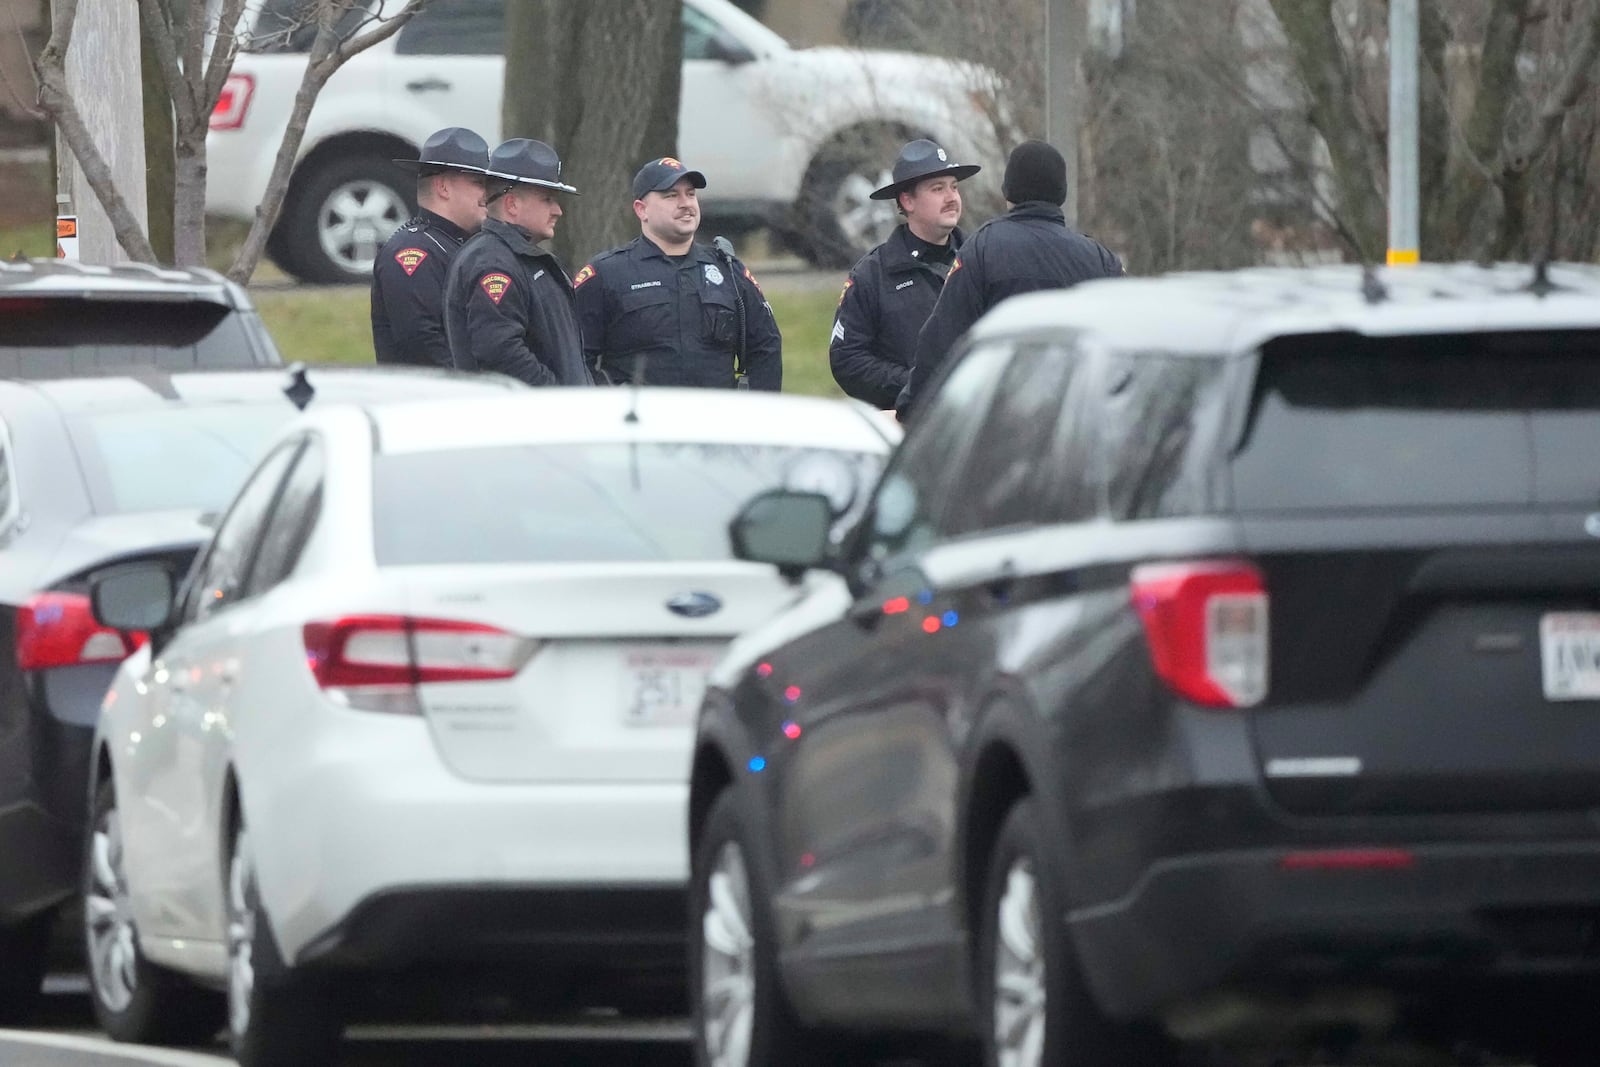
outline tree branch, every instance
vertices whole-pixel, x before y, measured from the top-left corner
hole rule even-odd
[[[226,0],[218,19],[216,35],[200,89],[202,110],[208,118],[214,110],[237,57],[240,45],[238,27],[244,12],[246,0]]]
[[[106,211],[119,243],[129,256],[140,262],[155,263],[157,259],[145,233],[117,187],[109,165],[99,151],[92,135],[77,108],[67,84],[66,59],[77,15],[78,0],[57,0],[56,16],[49,41],[35,62],[36,75],[40,83],[39,104],[55,123],[83,171],[86,180]]]
[[[1478,80],[1472,111],[1447,174],[1444,192],[1439,209],[1440,225],[1459,236],[1469,232],[1493,177],[1504,140],[1506,117],[1518,85],[1516,63],[1523,45],[1529,12],[1529,0],[1495,0],[1486,27]]]
[[[1591,8],[1584,35],[1559,86],[1539,111],[1537,123],[1527,138],[1513,150],[1507,161],[1508,167],[1524,172],[1547,151],[1566,114],[1576,105],[1589,88],[1594,67],[1600,56],[1600,4]]]
[[[167,0],[138,0],[152,30],[148,38],[154,46],[159,65],[175,114],[176,124],[180,127],[193,124],[193,96],[187,89],[179,56],[174,44],[176,33]]]
[[[407,0],[405,6],[393,16],[379,20],[381,24],[364,32],[357,32],[340,41],[335,34],[331,0],[320,0],[319,27],[274,164],[264,197],[249,232],[228,272],[230,278],[245,284],[253,273],[265,248],[266,241],[280,214],[292,172],[303,142],[310,112],[322,88],[337,70],[351,58],[391,37],[428,4],[430,0]]]

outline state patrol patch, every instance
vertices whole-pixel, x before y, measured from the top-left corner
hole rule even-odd
[[[485,275],[479,282],[480,286],[494,303],[498,305],[509,290],[512,280],[505,274],[496,272]]]
[[[592,264],[583,267],[574,279],[574,288],[582,286],[586,281],[596,276],[596,272]]]
[[[707,282],[713,285],[718,286],[723,285],[724,277],[719,268],[714,264],[706,264],[704,268],[704,274]]]
[[[962,268],[962,261],[958,255],[954,260],[950,269],[946,277],[946,280]]]
[[[746,279],[757,288],[758,292],[764,292],[760,284],[750,271],[746,266],[743,273]]]
[[[412,246],[396,253],[394,258],[408,276],[412,276],[429,255],[426,251]]]
[[[841,291],[839,302],[841,305],[850,288],[853,286],[853,279],[847,279]]]

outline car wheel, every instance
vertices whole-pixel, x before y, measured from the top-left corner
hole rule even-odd
[[[860,257],[887,238],[901,221],[893,201],[871,200],[870,193],[893,180],[888,164],[911,136],[896,128],[878,127],[850,131],[831,142],[814,159],[803,181],[795,241],[801,254],[819,268],[837,269],[852,267]]]
[[[288,967],[283,960],[261,903],[247,835],[242,823],[233,835],[226,885],[228,974],[227,989],[229,1041],[239,1067],[324,1067],[336,1062],[342,1031],[342,1020],[323,977]]]
[[[329,158],[298,177],[283,210],[272,244],[278,251],[274,260],[305,282],[327,284],[370,283],[378,248],[415,213],[414,178],[384,157],[364,154]]]
[[[116,1041],[151,1044],[197,1044],[215,1035],[221,1023],[221,1002],[215,994],[195,986],[183,977],[150,962],[140,949],[124,862],[122,826],[112,781],[106,780],[97,785],[83,871],[85,955],[94,1011],[100,1027]]]
[[[1034,803],[1024,798],[1008,814],[993,850],[986,880],[977,966],[984,1058],[986,1067],[1095,1067],[1116,1063],[1136,1063],[1150,1067],[1171,1062],[1171,1050],[1158,1035],[1115,1024],[1103,1016],[1085,985],[1069,945],[1058,890],[1045,861]]]
[[[10,926],[0,926],[0,1024],[24,1024],[32,1021],[40,999],[42,983],[46,969],[50,939],[55,917],[53,908]]]
[[[758,834],[735,800],[734,790],[727,790],[714,802],[694,851],[690,891],[692,1032],[696,1067],[758,1067],[779,1062],[789,1067],[854,1064],[850,1049],[803,1028],[795,1019],[780,984],[776,955],[775,933],[769,910],[770,889],[759,868]]]

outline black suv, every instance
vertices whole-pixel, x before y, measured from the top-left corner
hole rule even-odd
[[[60,378],[131,366],[150,366],[168,372],[281,365],[281,358],[244,289],[213,271],[202,269],[165,269],[139,264],[96,266],[58,260],[0,261],[0,378]]]
[[[1600,973],[1600,269],[1428,267],[1365,276],[1355,267],[1107,281],[1011,301],[980,323],[890,465],[858,530],[830,549],[826,501],[794,492],[757,497],[731,530],[738,552],[791,572],[826,567],[839,575],[734,648],[703,705],[691,782],[692,946],[697,1063],[721,1067],[772,1064],[818,1061],[851,1062],[840,1033],[895,1030],[977,1034],[989,1066],[1171,1064],[1183,1043],[1300,1051],[1313,1040],[1474,1038],[1561,1064],[1593,1063],[1594,977]],[[1511,1026],[1476,1034],[1480,1018]]]

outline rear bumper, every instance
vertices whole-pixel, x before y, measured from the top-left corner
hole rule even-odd
[[[1114,902],[1072,911],[1065,917],[1086,977],[1103,1009],[1123,1019],[1152,1015],[1214,993],[1282,986],[1298,979],[1384,984],[1446,976],[1522,977],[1600,974],[1600,842],[1409,846],[1410,864],[1385,868],[1287,869],[1282,849],[1185,856],[1156,862],[1128,895]]]

